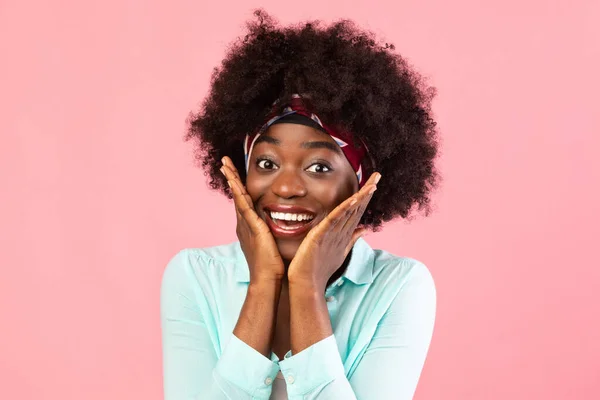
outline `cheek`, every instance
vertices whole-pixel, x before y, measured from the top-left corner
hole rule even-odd
[[[254,198],[254,195],[257,191],[257,187],[256,182],[251,179],[247,179],[245,186],[246,189],[252,198]]]
[[[254,202],[260,197],[264,194],[270,183],[266,180],[257,178],[254,174],[250,173],[246,181],[246,189],[248,193]]]
[[[324,208],[329,212],[330,212],[354,193],[352,185],[346,182],[337,186],[331,184],[319,186],[315,191],[313,191],[315,197],[319,199]]]

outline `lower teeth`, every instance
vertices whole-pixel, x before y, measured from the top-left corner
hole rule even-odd
[[[295,229],[309,222],[307,221],[297,221],[277,220],[273,220],[277,226],[278,226],[284,229],[290,230]]]

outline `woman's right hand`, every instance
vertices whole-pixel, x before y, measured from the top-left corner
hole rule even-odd
[[[252,200],[242,183],[238,172],[230,158],[226,156],[222,158],[223,164],[221,171],[225,176],[233,194],[237,218],[236,232],[249,267],[251,283],[259,283],[267,281],[281,281],[285,275],[285,267],[274,238],[267,224],[255,212]]]

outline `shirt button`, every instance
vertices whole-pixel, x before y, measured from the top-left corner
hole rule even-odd
[[[330,296],[325,299],[327,300],[325,301],[330,302],[334,301],[335,298],[332,296]]]
[[[273,380],[271,377],[267,377],[264,382],[266,386],[267,385],[268,386],[272,384]]]
[[[295,381],[294,377],[292,375],[288,375],[287,380],[287,381],[289,384],[293,384]]]

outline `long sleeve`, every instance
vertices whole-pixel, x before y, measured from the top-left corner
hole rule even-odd
[[[169,400],[183,400],[200,399],[205,400],[244,399],[269,399],[272,387],[271,383],[279,370],[278,364],[268,359],[232,334],[228,339],[219,355],[219,346],[215,345],[216,329],[212,318],[206,318],[202,305],[208,303],[199,285],[194,284],[198,278],[192,271],[192,265],[210,261],[198,259],[182,249],[169,263],[163,275],[161,290],[161,317],[163,358],[164,399]]]
[[[401,288],[377,326],[373,337],[349,380],[344,373],[344,367],[333,335],[292,356],[288,355],[279,364],[282,372],[286,378],[289,399],[318,400],[409,400],[413,397],[426,357],[433,332],[436,309],[436,291],[433,279],[429,271],[424,265],[419,263],[411,271],[410,276]]]

